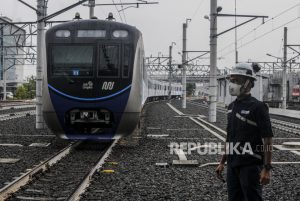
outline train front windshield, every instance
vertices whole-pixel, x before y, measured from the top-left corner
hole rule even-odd
[[[93,67],[94,47],[92,46],[55,46],[53,47],[52,48],[52,75],[55,76],[80,76],[84,77],[88,76],[93,76]]]
[[[116,45],[100,45],[99,50],[99,63],[98,76],[103,77],[103,76],[108,77],[118,77],[119,75],[119,47]]]
[[[112,45],[108,44],[99,44],[96,51],[95,46],[89,45],[58,45],[52,46],[51,51],[51,73],[53,77],[97,77],[104,78],[102,77],[117,78],[130,78],[131,67],[133,58],[132,47],[129,45],[124,45],[124,46],[117,44]],[[95,71],[96,75],[93,75]]]

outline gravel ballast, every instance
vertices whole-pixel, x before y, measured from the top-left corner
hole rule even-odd
[[[115,172],[109,173],[104,173],[100,171],[94,175],[93,180],[88,190],[83,196],[83,200],[196,200],[227,200],[227,191],[226,184],[216,178],[215,171],[216,165],[206,165],[209,163],[217,163],[221,156],[218,154],[208,154],[202,155],[195,151],[190,154],[186,154],[187,160],[198,160],[199,166],[178,166],[172,165],[172,160],[178,160],[178,155],[170,153],[170,147],[167,146],[173,143],[201,143],[210,142],[221,143],[221,140],[216,137],[197,125],[187,117],[181,117],[167,106],[165,101],[160,103],[151,103],[145,106],[142,118],[141,129],[128,138],[122,140],[114,148],[112,153],[103,167],[104,170],[112,170]],[[265,200],[297,200],[300,191],[299,182],[300,174],[298,170],[300,168],[300,164],[288,164],[284,165],[274,165],[274,169],[271,184],[264,187],[264,196]],[[283,151],[275,150],[273,154],[273,161],[288,162],[300,161],[300,156],[288,151]],[[192,115],[203,115],[207,116],[207,109],[188,104],[185,110],[180,109],[180,101],[172,101],[172,105],[185,114]],[[224,129],[226,126],[226,119],[224,113],[218,113],[218,122],[214,124]],[[277,134],[274,135],[289,137],[286,133]],[[156,165],[160,162],[160,166]],[[160,137],[157,135],[164,135]]]

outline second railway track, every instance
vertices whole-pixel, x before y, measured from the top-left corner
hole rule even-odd
[[[3,114],[0,115],[0,121],[4,121],[13,119],[27,116],[34,115],[35,115],[35,112],[37,111],[33,110],[25,110],[27,111],[15,112],[14,112]]]
[[[272,127],[282,131],[288,132],[296,135],[300,135],[300,125],[296,123],[293,123],[281,120],[275,118],[271,118]],[[193,105],[205,108],[209,107],[207,105],[192,101],[187,102]],[[218,111],[225,114],[228,111],[225,109],[221,108],[217,108],[217,112]]]
[[[29,170],[14,181],[1,189],[0,190],[0,200],[77,200],[80,198],[80,194],[83,193],[88,185],[92,175],[99,169],[104,162],[105,159],[109,154],[113,146],[116,144],[117,140],[113,141],[97,143],[85,142],[72,144],[44,162]]]

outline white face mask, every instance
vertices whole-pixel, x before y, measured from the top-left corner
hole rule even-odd
[[[233,96],[239,96],[241,93],[241,89],[242,85],[234,84],[236,83],[229,82],[229,93]]]

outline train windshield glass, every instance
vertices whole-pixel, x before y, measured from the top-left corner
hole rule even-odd
[[[92,76],[93,74],[93,54],[94,50],[93,46],[56,46],[52,47],[52,72],[53,76],[79,76],[83,77],[88,76]]]
[[[113,45],[100,45],[99,50],[99,63],[98,76],[103,77],[118,77],[119,75],[119,46]]]
[[[123,59],[123,77],[129,77],[130,69],[131,52],[131,47],[127,45],[126,44],[124,48]]]

